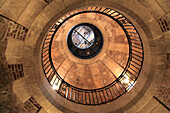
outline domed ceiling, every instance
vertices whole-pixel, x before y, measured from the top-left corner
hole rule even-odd
[[[118,12],[108,8],[98,7],[87,7],[89,8],[79,9],[71,12],[62,17],[55,23],[48,33],[44,41],[42,53],[42,62],[45,74],[47,79],[51,85],[53,89],[67,99],[80,104],[96,105],[106,103],[111,101],[119,97],[128,91],[134,86],[137,79],[141,70],[143,62],[143,45],[139,35],[136,29],[133,25],[128,19]]]
[[[128,55],[129,49],[128,42],[125,34],[121,27],[118,24],[118,23],[106,16],[101,14],[92,13],[86,14],[80,14],[76,16],[75,16],[67,21],[59,28],[54,37],[52,44],[51,51],[51,55],[54,66],[56,70],[61,77],[63,79],[70,84],[79,88],[88,89],[93,89],[100,88],[106,86],[111,83],[119,77],[123,69],[126,65],[128,59]],[[62,40],[67,40],[67,37],[63,37],[64,35],[62,34],[68,34],[68,31],[66,26],[71,26],[75,25],[71,23],[78,21],[83,15],[85,20],[86,20],[90,19],[96,21],[97,25],[103,23],[107,24],[107,30],[103,31],[107,34],[112,33],[109,37],[103,37],[107,39],[104,40],[109,40],[107,44],[107,48],[103,48],[106,50],[102,50],[106,53],[103,57],[103,58],[96,56],[97,57],[95,60],[91,59],[87,63],[83,63],[79,60],[75,61],[70,58],[70,57],[74,57],[67,53],[68,50],[64,49],[69,49],[62,46],[67,44]],[[108,63],[113,64],[115,68],[116,69],[111,71]],[[102,18],[102,20],[100,19],[98,18]]]

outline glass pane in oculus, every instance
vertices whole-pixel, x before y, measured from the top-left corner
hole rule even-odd
[[[77,29],[76,27],[72,34],[72,41],[74,45],[80,49],[86,49],[92,46],[95,39],[94,33],[92,29],[90,27],[83,25],[82,26],[78,26]]]
[[[77,25],[76,25],[72,28],[71,29],[68,34],[67,39],[68,48],[70,49],[71,53],[75,56],[83,59],[87,59],[91,58],[95,56],[101,51],[103,44],[103,38],[101,33],[99,29],[95,26],[89,23],[82,23]]]

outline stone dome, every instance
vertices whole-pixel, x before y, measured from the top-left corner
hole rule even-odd
[[[89,112],[94,113],[104,113],[108,112],[119,113],[125,112],[136,113],[138,112],[143,113],[148,112],[157,113],[161,112],[168,113],[170,105],[169,100],[169,82],[169,36],[170,32],[169,31],[169,0],[132,0],[128,1],[122,0],[40,0],[28,0],[24,1],[20,0],[2,0],[0,3],[0,54],[0,112],[37,113],[62,113],[60,112],[72,113],[76,112],[85,113]],[[103,39],[103,44],[100,51],[92,57],[83,59],[74,55],[68,47],[67,38],[70,30],[81,23],[89,23],[97,27],[101,32]],[[131,58],[129,52],[132,49],[131,46],[140,47],[133,45],[129,46],[128,36],[126,30],[117,22],[105,15],[93,12],[94,13],[82,13],[67,20],[63,24],[62,21],[70,15],[83,11],[93,11],[102,10],[101,7],[104,8],[103,12],[108,13],[113,10],[118,12],[132,22],[134,27],[128,29],[135,28],[140,37],[143,44],[143,56],[141,56],[144,60],[141,68],[137,66],[140,61],[136,64],[132,61],[129,65],[133,65],[136,67],[131,67],[132,76],[127,72],[123,73],[127,66],[129,58]],[[46,52],[43,48],[48,35],[50,39],[53,34],[53,39],[51,43],[50,54],[51,61],[55,70],[59,76],[61,77],[54,79],[66,84],[61,85],[62,92],[53,88],[53,82],[49,81],[49,76],[46,71],[49,67],[44,65],[43,62],[46,58],[41,56]],[[97,94],[99,96],[94,97],[96,100],[100,95],[100,91],[97,89],[107,88],[116,81],[117,85],[115,88],[120,85],[121,82],[126,73],[130,79],[138,68],[142,69],[133,79],[136,83],[131,90],[123,89],[118,89],[116,94],[120,94],[119,98],[112,98],[108,88],[102,95],[101,91],[101,101],[92,101],[93,95]],[[75,92],[74,94],[80,95],[83,91],[87,91],[81,98],[87,97],[89,91],[93,91],[88,98],[82,102],[71,94],[71,98],[67,98],[65,93],[70,91]],[[62,25],[56,30],[54,26],[56,24],[60,25],[62,22]],[[87,102],[88,105],[82,103],[89,99],[92,102]],[[138,57],[140,54],[132,52],[134,54]],[[92,52],[86,52],[87,56]],[[56,32],[51,31],[53,27]],[[86,40],[81,42],[84,45]],[[99,94],[94,92],[99,91]],[[118,17],[117,20],[122,19]],[[108,97],[104,98],[106,94]],[[99,104],[103,102],[105,104]]]

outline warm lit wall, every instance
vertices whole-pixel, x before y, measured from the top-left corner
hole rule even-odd
[[[93,5],[109,7],[119,11],[130,19],[144,38],[143,40],[145,44],[145,60],[148,61],[144,65],[139,81],[131,92],[123,97],[122,98],[129,102],[121,102],[120,99],[115,101],[115,103],[120,103],[114,106],[108,106],[108,110],[112,107],[115,112],[128,112],[132,113],[139,112],[143,113],[150,112],[156,113],[159,112],[168,112],[166,107],[170,107],[169,95],[170,87],[170,81],[169,83],[170,76],[169,72],[170,68],[170,60],[169,56],[170,50],[170,18],[170,4],[169,0],[92,0],[43,0],[1,0],[0,3],[0,112],[14,111],[21,112],[34,112],[38,111],[43,112],[72,112],[59,104],[54,104],[55,100],[46,93],[45,94],[46,89],[42,87],[37,83],[41,80],[39,75],[34,74],[38,72],[36,64],[38,61],[34,60],[38,57],[39,49],[43,37],[52,24],[61,16],[67,12],[83,6],[95,6]],[[77,111],[82,111],[78,108],[74,108],[74,104],[68,103],[73,106],[68,106],[69,109]],[[88,108],[89,112],[99,112],[98,110]],[[129,94],[130,99],[126,98]],[[47,95],[49,99],[45,99]],[[81,108],[85,111],[85,109]]]

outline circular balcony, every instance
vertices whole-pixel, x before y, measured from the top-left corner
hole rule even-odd
[[[42,49],[42,66],[46,77],[49,83],[54,90],[59,94],[68,100],[79,104],[88,105],[98,105],[110,102],[118,98],[133,88],[140,73],[142,68],[144,57],[143,43],[138,32],[133,24],[125,16],[118,12],[109,8],[99,7],[86,7],[88,8],[78,9],[67,14],[60,18],[51,28],[45,38]],[[103,18],[100,20],[104,23],[105,22],[110,25],[113,30],[111,31],[115,37],[106,37],[104,32],[97,27],[91,24],[94,23],[83,23],[72,26],[69,32],[64,31],[69,35],[63,37],[59,35],[64,33],[63,29],[66,29],[68,25],[73,25],[73,20],[79,16],[88,16],[88,15],[92,16],[96,15],[97,18]],[[69,50],[71,54],[79,59],[85,60],[85,63],[77,62],[71,59],[68,50]],[[100,54],[102,52],[106,54],[101,60]],[[68,46],[64,48],[64,44]],[[94,61],[93,58],[97,58]],[[98,74],[96,70],[99,70]],[[66,49],[68,49],[66,54]],[[115,53],[119,53],[118,55]]]

